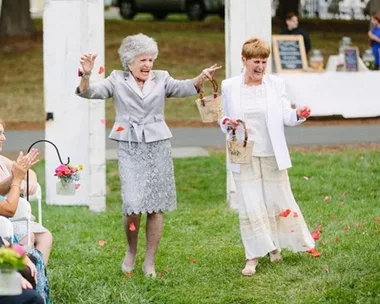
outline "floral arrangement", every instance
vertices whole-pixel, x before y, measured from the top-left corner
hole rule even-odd
[[[77,166],[74,166],[70,164],[60,164],[55,170],[55,176],[56,176],[60,179],[62,183],[72,183],[76,181],[79,181],[80,177],[80,173],[79,172],[83,170],[83,165],[81,164]]]
[[[15,243],[12,247],[8,248],[0,248],[0,269],[5,270],[20,270],[24,268],[25,266],[25,258],[26,252],[22,247]]]

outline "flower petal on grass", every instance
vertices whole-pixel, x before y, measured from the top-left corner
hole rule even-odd
[[[344,230],[347,231],[350,229],[350,225],[349,227],[348,225],[344,227]]]
[[[325,201],[323,202],[327,202],[331,200],[331,196],[325,196],[323,200]]]
[[[302,177],[305,179],[303,180],[308,180],[310,179],[306,176]]]
[[[196,263],[196,259],[191,259],[190,258],[189,263]]]
[[[127,272],[126,274],[125,272],[124,278],[127,279],[131,278],[133,275],[133,273],[131,272]]]
[[[317,231],[313,231],[311,234],[314,240],[319,240],[320,238],[320,233]]]
[[[98,243],[99,246],[103,247],[106,243],[107,242],[103,240],[99,240]]]
[[[334,238],[334,243],[337,243],[339,240],[339,238],[337,237]]]

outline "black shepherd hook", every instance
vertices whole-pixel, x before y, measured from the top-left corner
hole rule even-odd
[[[33,146],[37,144],[37,143],[44,142],[51,144],[55,149],[57,153],[59,160],[61,164],[65,164],[62,161],[59,151],[56,145],[52,142],[48,140],[39,140],[35,142],[28,148],[27,153],[29,153]],[[27,201],[29,201],[29,169],[27,172],[27,177],[26,181],[27,185],[26,184],[27,196]],[[67,166],[70,162],[70,157],[68,157],[68,160],[66,164]]]

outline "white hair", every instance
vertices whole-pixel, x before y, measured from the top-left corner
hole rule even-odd
[[[153,59],[156,59],[158,55],[158,47],[156,41],[152,38],[141,33],[134,35],[128,36],[124,38],[120,46],[118,51],[122,65],[125,70],[129,70],[129,65],[135,60],[136,56],[144,54],[149,54],[153,56]]]

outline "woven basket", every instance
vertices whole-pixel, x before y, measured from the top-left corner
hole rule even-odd
[[[235,130],[233,130],[231,139],[227,141],[229,157],[229,159],[231,163],[242,164],[250,164],[252,159],[253,143],[252,141],[248,141],[248,133],[246,127],[245,122],[241,120],[237,120],[238,123],[243,126],[244,130],[244,141],[240,143],[237,139]]]
[[[212,122],[216,122],[222,118],[222,101],[220,95],[218,92],[218,85],[216,81],[212,77],[211,82],[213,86],[213,95],[208,96],[204,97],[203,94],[203,83],[200,90],[199,97],[196,101],[197,106],[200,113],[201,118],[202,122],[208,123]]]

